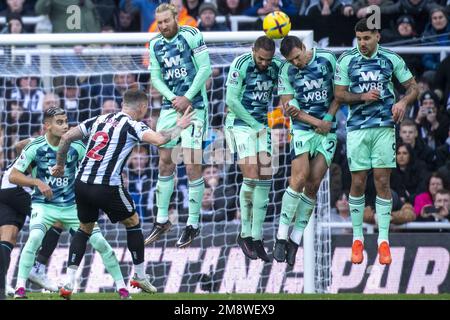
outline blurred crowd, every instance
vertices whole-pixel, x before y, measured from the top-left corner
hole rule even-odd
[[[382,45],[409,46],[450,46],[449,0],[303,0],[219,0],[215,1],[193,0],[171,0],[179,8],[179,24],[197,26],[201,31],[231,31],[230,16],[256,16],[255,22],[239,24],[239,30],[261,30],[261,17],[275,10],[281,10],[290,15],[294,30],[313,30],[318,47],[354,45],[353,28],[356,21],[367,14],[366,8],[371,5],[379,5],[382,15]],[[448,221],[450,200],[450,132],[450,55],[443,59],[440,54],[402,55],[419,83],[421,92],[419,98],[407,111],[406,119],[397,127],[397,167],[390,178],[394,203],[392,218],[393,225],[413,221]],[[39,75],[39,58],[14,55],[14,48],[3,45],[0,64],[11,66],[12,74],[0,76],[0,100],[1,116],[0,139],[0,166],[2,172],[16,155],[15,143],[32,135],[42,134],[42,112],[51,106],[59,105],[67,111],[70,124],[74,125],[92,116],[121,110],[122,95],[127,89],[139,87],[148,91],[151,111],[145,121],[154,130],[161,108],[161,95],[151,87],[148,72],[122,72],[112,73],[54,76],[50,84],[45,85]],[[11,34],[39,32],[38,24],[24,24],[24,17],[48,15],[52,32],[153,32],[158,30],[154,20],[154,11],[160,1],[152,0],[7,0],[0,2],[0,17],[5,17],[5,24],[0,25],[1,33]],[[229,69],[214,66],[213,76],[207,83],[210,105],[210,129],[205,144],[203,176],[206,184],[201,216],[203,221],[238,221],[240,215],[237,196],[242,177],[232,155],[227,150],[223,132],[226,109],[224,102],[224,83]],[[158,151],[156,147],[143,145],[134,149],[125,170],[124,179],[144,221],[151,223],[156,215],[155,185],[157,180]],[[281,199],[290,175],[289,119],[284,116],[276,97],[269,118],[274,151],[274,175],[267,221],[275,221],[281,210]],[[330,191],[333,221],[350,221],[348,194],[351,180],[346,158],[345,125],[348,107],[342,106],[338,112],[338,147],[330,172]],[[187,180],[184,166],[180,164],[170,207],[170,216],[173,222],[185,222],[187,218]],[[375,204],[375,190],[369,176],[365,222],[376,223]],[[146,59],[122,56],[116,61],[98,59],[88,62],[101,68],[112,63],[117,63],[113,69],[120,70],[118,66],[126,60],[145,66]],[[82,21],[79,28],[72,28],[67,22],[66,8],[76,4],[81,10]],[[78,56],[66,56],[52,61],[66,69]],[[22,74],[13,70],[23,70],[24,65],[33,75]],[[397,85],[397,95],[401,97],[402,89]],[[218,16],[225,16],[223,22],[216,21]]]

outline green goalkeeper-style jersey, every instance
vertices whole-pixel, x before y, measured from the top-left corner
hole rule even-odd
[[[160,33],[151,40],[149,45],[150,55],[150,64],[149,68],[151,75],[151,79],[153,86],[163,95],[162,108],[166,109],[172,108],[171,100],[176,96],[186,96],[192,103],[193,109],[202,109],[207,108],[207,103],[206,88],[205,84],[211,73],[211,66],[208,51],[203,39],[201,32],[196,28],[188,26],[180,26],[177,34],[171,39],[166,39]]]
[[[227,89],[226,102],[229,108],[227,116],[227,124],[249,126],[257,130],[261,129],[267,125],[267,114],[269,106],[272,101],[273,92],[277,85],[279,69],[281,65],[281,61],[276,57],[273,58],[271,63],[266,70],[262,71],[258,69],[253,57],[253,53],[248,53],[235,58],[230,67],[226,84]]]
[[[313,48],[313,56],[309,63],[302,69],[298,68],[287,61],[284,61],[280,71],[278,91],[279,95],[292,95],[297,102],[301,110],[318,119],[322,119],[328,111],[331,103],[334,98],[334,84],[333,82],[336,64],[336,57],[331,51],[315,48]],[[310,124],[296,119],[291,119],[292,129],[297,130],[315,130]],[[333,122],[332,128],[329,132],[335,132],[336,128],[336,122]]]
[[[347,121],[347,131],[351,131],[360,129],[380,127],[395,127],[392,117],[392,108],[395,103],[395,97],[392,79],[393,75],[402,83],[412,78],[413,76],[402,58],[394,52],[378,45],[376,50],[371,57],[366,57],[360,52],[358,47],[343,53],[338,60],[335,76],[335,85],[348,86],[348,91],[357,94],[365,93],[371,90],[380,90],[380,100],[368,103],[362,102],[349,105],[349,113]]]
[[[50,170],[56,163],[56,155],[59,148],[49,144],[45,135],[35,139],[25,147],[14,165],[16,169],[24,174],[30,165],[32,169],[32,177],[41,180],[49,185],[52,189],[53,195],[52,199],[47,200],[44,195],[40,192],[38,188],[35,188],[31,198],[33,203],[40,203],[49,204],[61,207],[73,206],[75,202],[74,184],[78,165],[85,155],[86,148],[82,142],[72,142],[68,150],[64,175],[63,177],[54,177],[50,174]]]

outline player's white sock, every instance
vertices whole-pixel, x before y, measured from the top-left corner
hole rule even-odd
[[[115,282],[116,286],[116,290],[119,291],[119,289],[123,288],[127,288],[127,287],[123,279],[119,279],[121,280],[118,280]]]
[[[159,223],[163,224],[167,222],[168,220],[168,216],[157,216],[156,222]]]
[[[286,239],[288,234],[290,225],[287,225],[280,223],[278,229],[277,235],[277,239]]]
[[[141,279],[145,277],[145,262],[142,262],[142,263],[134,265],[134,270],[138,277],[139,278]]]
[[[303,232],[303,230],[299,230],[294,228],[294,229],[291,234],[290,237],[291,240],[298,245],[300,244],[302,238]]]
[[[67,273],[68,281],[72,289],[75,287],[76,281],[76,275],[78,267],[79,266],[72,265],[74,266],[69,266],[67,269]]]
[[[378,238],[377,243],[379,247],[382,242],[387,242],[385,243],[389,244],[389,240],[379,239]]]
[[[198,229],[199,227],[199,223],[189,223],[189,222],[185,225],[189,226],[190,224],[194,229]]]

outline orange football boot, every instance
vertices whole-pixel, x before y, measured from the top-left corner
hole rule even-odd
[[[383,265],[387,265],[391,264],[392,260],[389,244],[385,241],[383,241],[380,245],[378,249],[379,259],[379,263]]]
[[[352,247],[352,251],[351,262],[354,264],[361,264],[363,260],[363,254],[364,246],[361,240],[355,240],[353,243]]]

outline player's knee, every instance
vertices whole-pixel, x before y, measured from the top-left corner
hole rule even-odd
[[[159,174],[162,176],[169,176],[173,174],[175,169],[175,165],[171,164],[161,164],[160,162],[159,167]]]
[[[30,249],[34,252],[36,252],[41,245],[42,243],[43,237],[44,239],[45,233],[40,229],[32,229],[29,234],[29,237],[27,241],[28,247]]]
[[[387,176],[381,175],[383,176],[379,176],[375,177],[375,182],[379,189],[384,190],[389,190],[390,188],[390,180],[389,176]]]
[[[315,197],[320,187],[321,181],[321,180],[316,179],[312,181],[306,183],[305,188],[305,192],[308,197]]]
[[[202,175],[202,169],[201,165],[196,165],[190,164],[192,165],[186,165],[186,173],[189,180],[189,181],[193,181],[199,179]]]
[[[139,216],[135,213],[134,215],[126,219],[121,221],[122,224],[127,228],[131,228],[139,224]]]
[[[105,253],[111,250],[112,252],[112,248],[100,232],[94,232],[89,239],[89,241],[94,249],[100,253],[101,254]]]
[[[352,183],[351,188],[356,191],[359,192],[364,192],[366,180],[365,177],[357,175],[352,177]]]
[[[291,188],[292,188],[297,192],[302,192],[303,188],[304,188],[306,183],[306,179],[305,175],[301,174],[294,176],[291,177]]]

